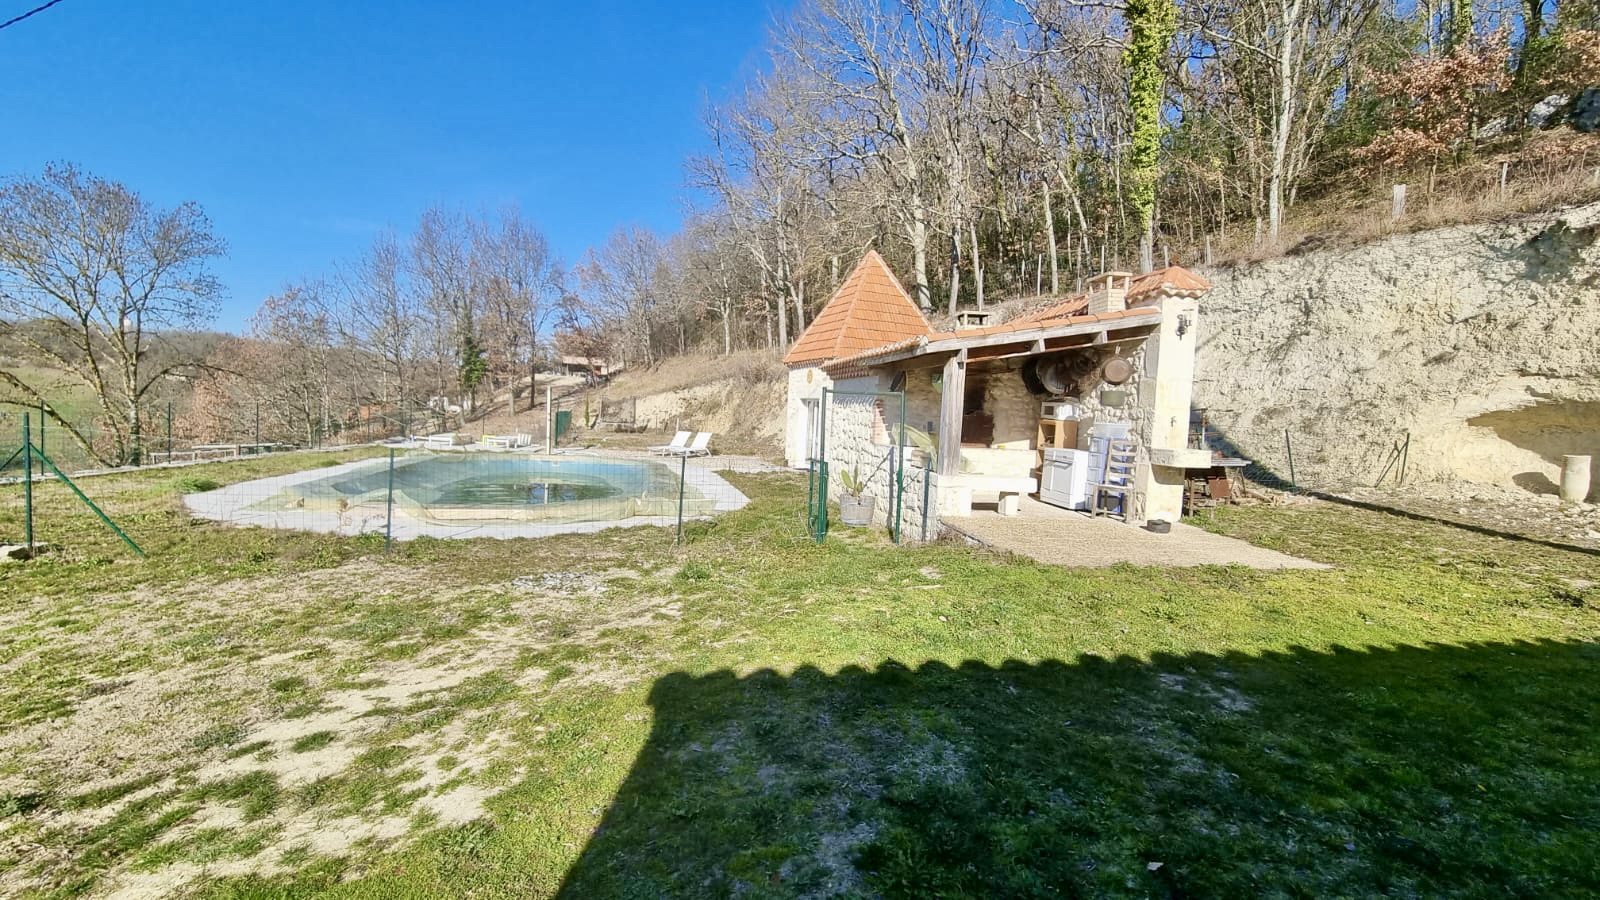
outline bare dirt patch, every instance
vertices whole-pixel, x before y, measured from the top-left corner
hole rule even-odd
[[[366,561],[326,570],[250,579],[218,580],[95,599],[96,626],[45,636],[0,659],[0,678],[15,678],[59,660],[73,660],[95,676],[59,687],[65,710],[0,733],[0,797],[41,797],[36,807],[0,819],[0,895],[52,889],[80,877],[85,854],[106,856],[94,894],[164,897],[203,877],[280,873],[314,857],[370,852],[429,828],[457,826],[484,817],[489,798],[520,775],[518,741],[539,738],[504,726],[526,713],[513,699],[530,693],[632,683],[633,667],[582,660],[584,646],[672,620],[681,611],[671,597],[651,596],[644,576],[633,570],[535,573],[502,584],[443,589],[423,571]],[[86,613],[77,601],[35,598],[6,612],[13,631]],[[561,680],[529,657],[556,645],[571,645],[574,662]]]

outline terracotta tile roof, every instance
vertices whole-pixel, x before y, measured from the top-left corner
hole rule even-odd
[[[944,352],[957,348],[962,340],[1015,332],[1028,332],[1027,337],[1019,337],[1019,342],[1033,339],[1037,331],[1063,326],[1105,324],[1108,330],[1115,330],[1118,320],[1129,319],[1140,320],[1130,325],[1146,324],[1153,316],[1159,317],[1159,311],[1151,306],[1104,313],[1062,316],[1045,321],[1032,321],[1018,320],[1000,325],[931,333],[924,337],[911,338],[888,345],[872,348],[827,362],[823,367],[834,373],[861,370],[871,365],[873,360],[903,353],[914,348],[920,353],[924,347],[930,352]],[[948,340],[951,344],[942,347],[930,346]]]
[[[1170,295],[1188,295],[1197,296],[1210,289],[1211,285],[1204,279],[1181,267],[1172,266],[1131,278],[1125,299],[1126,305],[1133,306],[1160,292]],[[1088,294],[1081,294],[1011,321],[1006,325],[1016,325],[1023,322],[1038,323],[1055,321],[1082,314],[1088,307]]]
[[[929,324],[876,251],[869,251],[785,356],[784,363],[791,367],[816,364],[927,336],[932,332]]]
[[[1210,284],[1202,278],[1180,267],[1173,266],[1134,277],[1129,285],[1125,301],[1128,309],[1098,314],[1087,314],[1088,295],[1084,294],[1058,302],[1031,313],[998,325],[936,332],[926,328],[920,333],[834,356],[825,366],[832,371],[853,370],[869,366],[878,358],[895,355],[914,348],[926,347],[934,343],[1018,332],[1032,332],[1053,327],[1105,323],[1110,327],[1119,319],[1135,318],[1146,319],[1156,312],[1155,308],[1141,304],[1158,296],[1198,296],[1210,289]],[[928,347],[931,353],[951,348]]]
[[[1179,266],[1170,266],[1134,278],[1129,288],[1129,299],[1153,293],[1159,289],[1170,295],[1201,294],[1211,289],[1211,284],[1203,278]]]
[[[929,335],[928,342],[968,337],[976,337],[1029,330],[1064,324],[1083,324],[1097,322],[1109,322],[1126,317],[1142,317],[1149,311],[1144,309],[1127,309],[1118,311],[1097,314],[1055,315],[1046,320],[1022,319],[994,326],[947,331]],[[877,352],[888,352],[895,348],[878,348]]]

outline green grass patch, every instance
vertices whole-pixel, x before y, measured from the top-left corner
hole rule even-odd
[[[258,770],[232,778],[203,785],[189,792],[188,799],[199,801],[215,801],[230,804],[237,804],[245,821],[255,821],[272,813],[278,806],[281,792],[276,775],[264,770]]]
[[[112,784],[90,791],[70,796],[63,801],[62,806],[66,809],[96,809],[114,802],[161,781],[161,776],[152,774]]]
[[[172,480],[170,489],[173,493],[182,494],[188,494],[201,493],[219,489],[224,486],[222,482],[214,478],[196,475],[186,475]]]
[[[297,738],[291,745],[291,750],[296,753],[303,753],[321,749],[333,743],[336,739],[336,734],[331,731],[319,731]]]
[[[1595,555],[1328,505],[1221,509],[1196,524],[1334,565],[1326,571],[1261,572],[1224,567],[1067,570],[951,544],[898,548],[866,529],[814,544],[804,530],[804,482],[787,474],[733,479],[753,500],[745,510],[690,527],[685,549],[664,529],[632,529],[528,541],[407,541],[386,559],[380,542],[193,525],[156,490],[172,473],[92,480],[161,553],[135,564],[84,528],[85,551],[46,566],[0,568],[0,589],[32,606],[0,636],[0,727],[14,728],[65,715],[139,673],[193,666],[197,684],[162,699],[222,720],[173,756],[158,781],[131,780],[65,801],[59,787],[0,798],[0,828],[21,828],[62,862],[48,873],[49,890],[88,892],[119,867],[255,857],[277,859],[293,873],[199,883],[196,893],[215,896],[1126,896],[1544,896],[1600,893],[1600,746]],[[194,784],[195,754],[244,758],[273,749],[245,738],[263,715],[279,720],[318,709],[319,691],[365,691],[456,663],[475,668],[455,685],[379,705],[345,732],[317,731],[290,744],[297,753],[348,741],[352,764],[310,784],[261,772]],[[406,840],[361,845],[339,860],[276,844],[288,818],[389,817]],[[543,596],[508,590],[514,577],[575,571],[605,578],[606,591]],[[464,788],[493,793],[484,820],[455,826],[425,805]],[[48,830],[52,803],[108,808],[94,828]],[[236,807],[245,827],[173,831],[200,807]],[[275,475],[283,462],[264,458],[207,477]],[[51,768],[47,757],[0,760],[6,776]],[[287,653],[293,670],[260,664]]]

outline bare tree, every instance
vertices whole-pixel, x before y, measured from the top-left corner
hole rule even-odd
[[[539,344],[555,311],[554,301],[562,295],[562,272],[543,233],[523,219],[517,208],[507,208],[494,219],[474,222],[472,230],[471,264],[473,289],[480,295],[483,337],[488,354],[491,382],[504,378],[514,407],[517,379],[522,373],[528,376],[530,408],[536,399],[533,389],[539,355]]]
[[[268,352],[256,371],[249,373],[251,382],[256,386],[256,399],[266,402],[294,438],[309,445],[330,432],[333,419],[338,418],[333,395],[336,332],[322,297],[322,286],[313,282],[288,285],[282,292],[265,300],[252,319],[250,331],[257,344]]]
[[[407,278],[404,255],[394,235],[380,236],[366,254],[354,264],[342,268],[335,281],[338,300],[333,318],[344,344],[370,354],[376,363],[373,398],[384,404],[397,404],[404,415],[420,407],[419,399],[427,353],[427,307],[424,299]]]
[[[961,122],[972,98],[983,59],[981,42],[987,37],[988,2],[978,0],[812,0],[776,37],[779,54],[810,73],[819,91],[812,103],[842,121],[830,150],[833,162],[881,175],[888,190],[885,207],[898,222],[911,249],[915,300],[925,309],[931,308],[930,249],[939,209],[945,212],[944,232],[954,235],[959,226],[947,221],[961,202],[947,203],[947,193],[963,184],[965,132]]]
[[[85,173],[71,165],[51,165],[39,176],[13,178],[0,187],[0,330],[93,391],[109,441],[99,446],[81,426],[54,416],[84,448],[102,462],[139,463],[141,455],[142,405],[165,375],[196,371],[199,359],[178,359],[153,370],[146,363],[164,328],[194,325],[212,317],[222,290],[206,265],[226,252],[200,207],[190,202],[169,210],[158,209],[123,185]],[[0,375],[13,394],[0,402],[37,404],[45,400],[42,388],[10,370]]]
[[[1243,4],[1214,0],[1193,0],[1184,8],[1231,94],[1227,99],[1249,114],[1242,139],[1251,142],[1264,135],[1262,182],[1269,238],[1277,240],[1286,205],[1293,200],[1296,187],[1310,165],[1328,125],[1330,110],[1374,18],[1386,7],[1380,0],[1266,0],[1258,4]]]
[[[430,316],[429,342],[438,379],[435,388],[439,395],[448,396],[454,388],[466,407],[470,407],[475,380],[474,376],[481,351],[477,324],[482,298],[472,280],[472,227],[469,218],[461,212],[435,207],[424,212],[410,241],[409,274],[414,280]]]
[[[653,232],[637,225],[617,229],[599,250],[590,249],[588,260],[578,271],[588,318],[603,324],[617,339],[612,343],[623,364],[653,364],[659,355],[656,330],[660,322],[659,274],[663,259],[663,247]]]

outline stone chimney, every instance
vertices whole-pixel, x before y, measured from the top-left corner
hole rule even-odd
[[[956,315],[956,331],[987,327],[992,312],[985,310],[961,310]]]
[[[1126,309],[1126,298],[1132,276],[1129,272],[1107,272],[1090,279],[1089,286],[1087,313],[1094,314],[1122,311]]]

